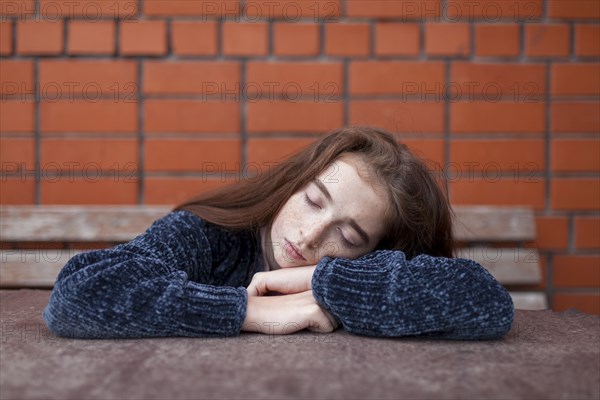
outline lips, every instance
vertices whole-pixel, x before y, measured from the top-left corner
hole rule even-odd
[[[306,260],[302,255],[298,248],[287,240],[286,238],[284,248],[286,252],[291,258],[302,261],[306,261]]]

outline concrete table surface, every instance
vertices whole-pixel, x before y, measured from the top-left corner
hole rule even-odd
[[[392,338],[375,338],[352,335],[340,329],[331,334],[319,334],[306,331],[286,336],[277,336],[247,333],[231,338],[162,338],[119,340],[81,340],[56,337],[49,332],[40,315],[51,293],[47,290],[1,290],[0,301],[2,334],[0,356],[0,396],[1,400],[18,399],[356,399],[600,399],[600,317],[571,310],[559,313],[548,311],[517,311],[512,329],[504,339],[493,341],[459,341],[424,339],[416,337]]]

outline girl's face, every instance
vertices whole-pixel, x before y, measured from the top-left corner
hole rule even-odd
[[[291,196],[277,215],[271,227],[270,242],[263,241],[263,249],[271,269],[316,265],[323,256],[353,259],[373,251],[384,234],[384,222],[387,199],[381,190],[376,190],[358,174],[357,168],[366,168],[358,156],[349,153],[343,155],[313,181]]]

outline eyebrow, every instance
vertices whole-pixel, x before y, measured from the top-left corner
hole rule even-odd
[[[354,219],[350,219],[349,223],[357,232],[362,239],[369,245],[370,239],[368,235],[357,223]],[[321,191],[329,201],[333,201],[330,193],[322,181],[321,182],[318,178],[314,178],[313,182]]]

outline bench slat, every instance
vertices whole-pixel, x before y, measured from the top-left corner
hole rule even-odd
[[[32,206],[2,207],[0,211],[0,232],[2,241],[21,242],[51,242],[76,241],[83,242],[87,241],[96,242],[126,242],[131,240],[151,226],[152,222],[168,213],[173,207],[153,206],[61,206],[46,206],[40,207]]]
[[[454,232],[457,239],[461,241],[472,241],[476,242],[487,241],[532,241],[536,238],[535,220],[533,211],[529,208],[523,207],[483,206],[452,206],[456,216],[453,222]]]
[[[45,249],[41,250],[0,250],[0,287],[13,287],[20,283],[29,286],[39,286],[52,287],[58,273],[71,257],[85,250],[72,250]],[[461,256],[475,260],[491,272],[494,277],[502,284],[532,284],[539,283],[541,279],[537,263],[524,262],[525,257],[522,255],[515,255],[515,251],[520,254],[522,249],[503,249],[496,262],[490,262],[489,259],[478,260],[483,255],[490,253],[481,248],[479,252],[471,255],[481,254],[473,257],[466,253]],[[522,261],[517,263],[513,261],[518,258]]]
[[[0,276],[0,288],[14,288],[27,287],[45,289],[51,289],[59,272],[69,259],[76,254],[84,250],[63,250],[49,249],[41,251],[20,250],[17,252],[13,250],[8,250],[1,251]],[[547,309],[547,304],[545,294],[540,292],[509,292],[513,300],[516,309],[534,310]]]
[[[96,242],[107,241],[128,241],[142,233],[157,219],[165,215],[171,210],[173,206],[61,206],[46,205],[42,206],[7,206],[0,208],[0,232],[3,241],[19,241],[23,242],[42,241],[92,241]],[[458,241],[530,241],[535,239],[535,221],[533,212],[526,208],[513,207],[463,206],[453,206],[456,216],[454,223],[454,231]]]
[[[513,301],[515,309],[528,310],[541,310],[548,309],[548,306],[545,293],[541,292],[509,292]]]
[[[501,284],[538,284],[541,280],[541,275],[539,263],[539,255],[537,250],[530,248],[495,248],[478,246],[471,248],[462,248],[458,250],[457,257],[470,259],[475,261],[484,266]]]
[[[43,288],[52,288],[59,272],[72,256],[84,250],[71,250],[46,249],[42,250],[0,250],[0,288],[30,287]]]

